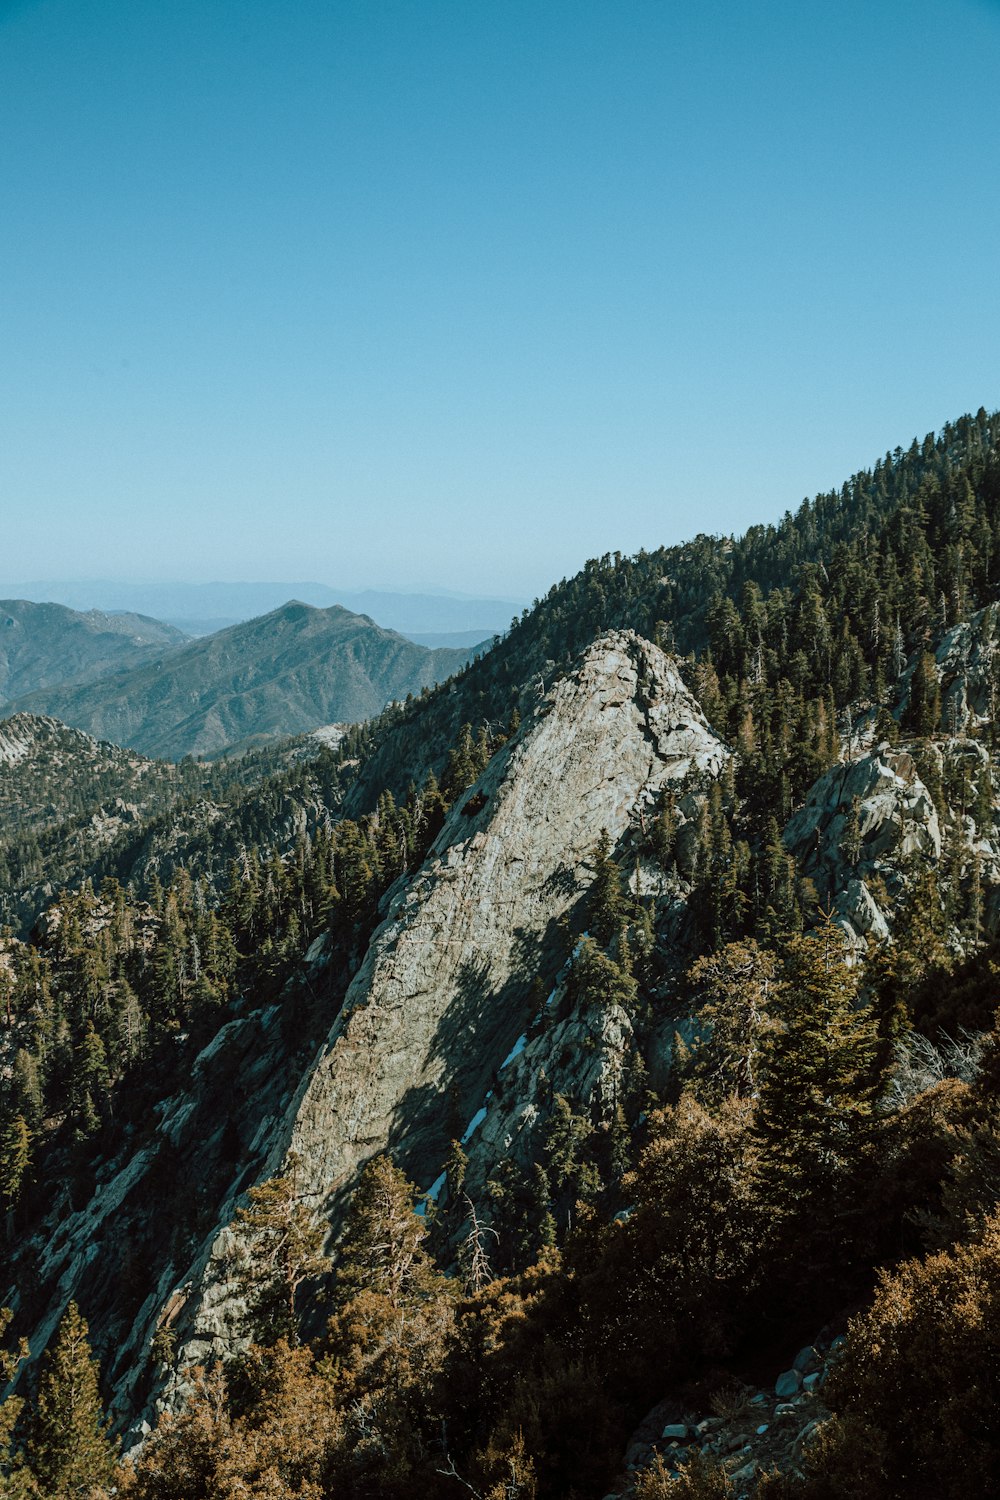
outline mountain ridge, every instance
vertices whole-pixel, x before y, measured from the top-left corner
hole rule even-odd
[[[511,601],[434,591],[413,593],[374,589],[340,589],[314,582],[273,583],[133,584],[102,580],[79,582],[38,580],[18,586],[29,595],[55,601],[75,609],[133,610],[172,623],[194,635],[204,635],[271,611],[296,594],[313,607],[325,608],[339,604],[352,612],[371,616],[384,627],[408,636],[476,631],[480,640],[507,629],[512,616],[519,614],[523,604]]]
[[[0,705],[36,691],[68,683],[84,683],[182,646],[188,637],[177,628],[150,617],[133,614],[112,615],[94,609],[81,613],[55,603],[38,603],[21,599],[0,600]]]
[[[597,559],[553,589],[493,650],[450,681],[351,730],[324,755],[326,794],[315,816],[282,802],[283,777],[260,781],[202,832],[233,857],[184,859],[144,903],[112,885],[63,896],[38,922],[36,949],[6,939],[0,957],[9,992],[5,1116],[37,1133],[35,1177],[18,1178],[9,1301],[37,1353],[78,1297],[102,1363],[116,1429],[140,1440],[134,1495],[181,1500],[192,1452],[254,1491],[312,1484],[319,1495],[453,1495],[457,1476],[476,1493],[538,1498],[719,1494],[827,1500],[864,1476],[869,1500],[964,1500],[1000,1453],[992,1437],[963,1460],[950,1414],[971,1411],[978,1434],[1000,1268],[995,1163],[1000,1157],[996,976],[1000,946],[1000,418],[980,412],[894,454],[772,527],[647,554]],[[298,1299],[261,1270],[282,1214],[293,1213],[316,1253]],[[968,1262],[975,1321],[962,1324],[952,1295],[916,1296]],[[877,1389],[902,1377],[914,1411],[886,1415]],[[805,1343],[769,1399],[746,1394]],[[795,1423],[794,1441],[755,1442],[770,1420]]]
[[[164,658],[111,675],[99,682],[65,690],[55,687],[21,697],[9,707],[14,711],[46,713],[112,742],[130,746],[158,758],[180,760],[186,755],[211,757],[242,746],[308,731],[322,724],[350,722],[376,715],[388,701],[404,698],[452,675],[468,661],[468,650],[428,650],[338,605],[322,610],[293,599],[271,613],[181,645]]]

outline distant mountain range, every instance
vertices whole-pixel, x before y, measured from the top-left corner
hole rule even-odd
[[[291,598],[323,609],[337,604],[354,613],[366,615],[385,628],[395,630],[430,647],[470,645],[508,629],[513,615],[520,613],[521,605],[512,601],[442,593],[415,594],[372,590],[345,590],[314,582],[180,583],[124,583],[107,580],[87,581],[35,581],[15,585],[0,585],[0,591],[20,598],[57,602],[73,609],[136,612],[166,621],[191,635],[204,635],[276,609]]]
[[[133,653],[149,650],[150,655],[115,662],[107,652],[103,674],[94,666],[87,681],[78,670],[71,681],[54,682],[62,651],[51,630],[36,650],[35,681],[6,711],[49,715],[97,737],[161,758],[178,760],[188,754],[209,757],[277,737],[307,732],[322,724],[357,721],[375,715],[390,701],[404,698],[451,676],[469,660],[470,649],[428,649],[339,606],[321,610],[296,600],[266,614],[201,639],[184,641],[175,630],[159,646],[132,645]],[[51,618],[75,646],[86,618],[51,604]],[[24,630],[22,615],[10,612],[16,639]],[[21,685],[31,680],[25,668],[16,679]],[[51,655],[44,669],[42,643]],[[134,638],[121,637],[127,647]]]
[[[21,695],[61,685],[90,681],[110,671],[128,668],[158,657],[184,643],[187,638],[178,628],[135,613],[106,614],[94,609],[82,614],[56,603],[31,603],[23,599],[0,599],[0,706]]]

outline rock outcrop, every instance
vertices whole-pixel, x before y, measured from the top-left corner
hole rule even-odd
[[[868,938],[878,943],[890,935],[885,913],[873,895],[868,882],[886,882],[894,894],[900,889],[902,865],[916,857],[936,862],[942,854],[942,836],[937,809],[910,752],[883,744],[860,758],[835,767],[814,784],[803,806],[790,820],[784,832],[784,844],[795,857],[800,874],[814,881],[819,901],[834,908],[835,919],[849,941],[862,948]]]
[[[831,909],[848,942],[860,951],[869,943],[881,943],[891,936],[893,911],[914,870],[952,860],[962,881],[970,880],[973,870],[983,894],[983,929],[993,934],[1000,926],[1000,839],[997,832],[997,808],[988,749],[976,738],[953,736],[915,746],[879,744],[868,753],[839,765],[818,779],[783,831],[784,844],[795,857],[799,874],[813,882],[819,903]]]
[[[772,1387],[762,1390],[735,1382],[720,1390],[712,1401],[712,1410],[706,1414],[683,1410],[668,1400],[651,1410],[630,1437],[618,1486],[604,1500],[632,1500],[636,1477],[659,1458],[670,1475],[678,1475],[697,1452],[719,1465],[728,1480],[734,1500],[750,1500],[760,1475],[776,1471],[784,1474],[799,1467],[803,1450],[831,1414],[822,1398],[827,1376],[846,1345],[845,1335],[821,1340],[800,1350],[789,1368],[778,1375]]]
[[[630,632],[599,638],[573,673],[561,680],[453,810],[422,869],[387,893],[385,915],[326,1042],[311,1063],[274,1136],[262,1176],[275,1171],[295,1152],[300,1190],[320,1202],[333,1224],[363,1162],[386,1147],[418,1182],[429,1183],[437,1174],[447,1149],[449,1099],[475,1117],[498,1071],[531,1020],[529,993],[535,976],[554,976],[561,962],[559,919],[577,903],[588,884],[595,831],[605,827],[617,843],[640,804],[653,802],[668,779],[717,774],[728,757],[666,655]],[[229,1225],[222,1225],[202,1259],[183,1280],[192,1289],[177,1325],[179,1368],[232,1349],[239,1311],[230,1289],[234,1245]],[[507,1131],[489,1121],[482,1138],[503,1151]]]

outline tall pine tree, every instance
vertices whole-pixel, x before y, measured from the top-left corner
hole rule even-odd
[[[31,1416],[26,1448],[28,1465],[47,1500],[80,1500],[111,1481],[115,1466],[114,1448],[108,1435],[98,1387],[98,1368],[88,1344],[88,1327],[75,1302],[70,1302],[59,1326],[54,1343],[44,1356],[37,1396]]]

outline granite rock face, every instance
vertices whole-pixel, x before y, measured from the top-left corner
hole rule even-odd
[[[853,945],[863,949],[866,940],[881,942],[889,936],[889,925],[867,882],[883,881],[895,892],[901,888],[901,867],[915,858],[937,863],[942,851],[942,835],[937,809],[909,751],[883,744],[859,758],[837,766],[816,781],[802,807],[793,815],[784,832],[784,844],[795,857],[800,873],[813,881],[820,903],[833,907],[836,922]]]
[[[801,875],[813,881],[820,904],[830,908],[849,945],[857,950],[891,939],[894,910],[915,869],[936,867],[960,851],[959,868],[964,883],[975,877],[982,891],[984,932],[1000,931],[1000,837],[997,826],[998,809],[989,752],[981,740],[956,734],[915,746],[879,744],[866,753],[835,766],[815,782],[801,808],[790,818],[782,837]],[[971,815],[975,804],[979,824]]]
[[[784,835],[785,846],[796,855],[800,868],[818,879],[839,883],[844,866],[872,868],[917,853],[937,859],[941,851],[941,835],[936,808],[910,753],[882,745],[870,754],[832,769],[815,783],[803,807],[791,818]]]
[[[616,632],[598,639],[571,674],[560,680],[451,812],[423,867],[386,894],[385,915],[330,1034],[310,1065],[274,1136],[262,1177],[279,1170],[290,1151],[297,1154],[299,1190],[315,1195],[334,1227],[359,1170],[371,1156],[387,1148],[420,1185],[433,1181],[447,1152],[449,1099],[475,1117],[502,1064],[531,1019],[529,993],[535,976],[553,978],[561,963],[559,919],[577,904],[589,883],[595,834],[604,827],[617,844],[640,808],[653,803],[666,781],[718,774],[728,757],[668,656],[632,633]],[[235,1319],[226,1316],[226,1290],[234,1247],[228,1225],[220,1225],[210,1252],[185,1280],[193,1288],[178,1326],[179,1367],[232,1348]],[[587,1057],[590,1070],[608,1067],[603,1050]],[[491,1121],[482,1138],[503,1144]]]

